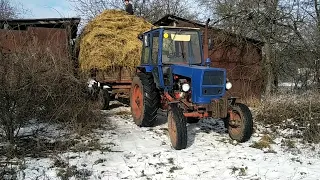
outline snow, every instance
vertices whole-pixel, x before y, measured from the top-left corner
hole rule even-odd
[[[291,149],[282,145],[282,141],[285,137],[278,137],[274,140],[276,144],[271,144],[271,150],[262,150],[250,147],[255,142],[261,138],[264,128],[258,125],[259,129],[248,142],[240,144],[232,141],[225,132],[221,122],[217,120],[202,120],[196,124],[188,124],[188,148],[178,151],[171,148],[170,140],[167,134],[167,127],[164,114],[160,115],[160,120],[158,125],[152,128],[140,128],[135,125],[131,117],[128,113],[123,113],[123,115],[115,115],[120,112],[130,112],[130,108],[122,106],[102,113],[106,115],[105,121],[111,123],[115,128],[108,130],[98,129],[90,136],[98,139],[100,145],[106,150],[94,150],[88,151],[58,153],[46,158],[24,158],[24,168],[20,168],[18,175],[18,179],[59,179],[58,174],[63,168],[68,167],[77,173],[72,174],[70,179],[100,179],[107,180],[130,179],[139,179],[143,180],[152,179],[174,179],[178,180],[199,179],[223,179],[227,180],[240,179],[260,179],[273,180],[277,179],[290,180],[301,179],[312,180],[319,179],[320,175],[320,156],[319,145],[308,145],[299,143],[298,139],[289,139],[295,142],[296,146]],[[62,128],[53,126],[46,129],[51,136],[59,135],[58,129]],[[60,167],[56,165],[57,159],[66,163],[66,166]],[[84,142],[92,140],[91,139],[82,137]],[[22,132],[28,132],[25,128]],[[286,130],[282,132],[286,135]]]

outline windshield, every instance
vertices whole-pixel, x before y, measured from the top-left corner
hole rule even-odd
[[[200,45],[199,40],[199,36],[198,32],[194,31],[178,30],[166,30],[164,31],[163,40],[162,61],[162,63],[167,64],[179,63],[194,64],[200,64],[202,59],[201,56]]]

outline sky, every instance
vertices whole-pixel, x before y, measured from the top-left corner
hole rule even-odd
[[[18,5],[18,7],[23,7],[23,8],[28,10],[28,12],[22,15],[24,19],[25,18],[54,18],[67,17],[65,18],[73,17],[77,17],[77,13],[73,10],[73,7],[71,3],[67,0],[12,0],[14,4]]]
[[[70,0],[9,0],[13,2],[13,4],[19,7],[23,6],[23,8],[28,10],[28,12],[23,14],[21,18],[54,18],[67,17],[65,18],[73,17],[77,17],[77,14],[73,7],[73,4],[68,1]],[[199,7],[196,5],[197,0],[187,0],[195,7]]]

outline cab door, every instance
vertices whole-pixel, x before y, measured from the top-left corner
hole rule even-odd
[[[161,79],[163,78],[160,72],[162,72],[162,69],[160,64],[161,62],[161,43],[162,39],[160,37],[161,31],[159,30],[153,30],[151,34],[151,45],[152,49],[150,61],[150,65],[153,66],[152,72],[154,79],[155,82],[158,88],[163,88],[163,84],[160,82],[164,81]]]

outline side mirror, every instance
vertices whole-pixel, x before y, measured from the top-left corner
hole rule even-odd
[[[207,58],[205,62],[205,64],[208,68],[209,67],[211,63],[211,59],[209,58]]]
[[[209,50],[213,50],[213,43],[211,38],[209,38],[208,47]]]
[[[139,34],[138,37],[139,40],[143,41],[143,34]]]
[[[149,47],[149,37],[150,36],[146,35],[144,37],[144,45],[145,47]]]

